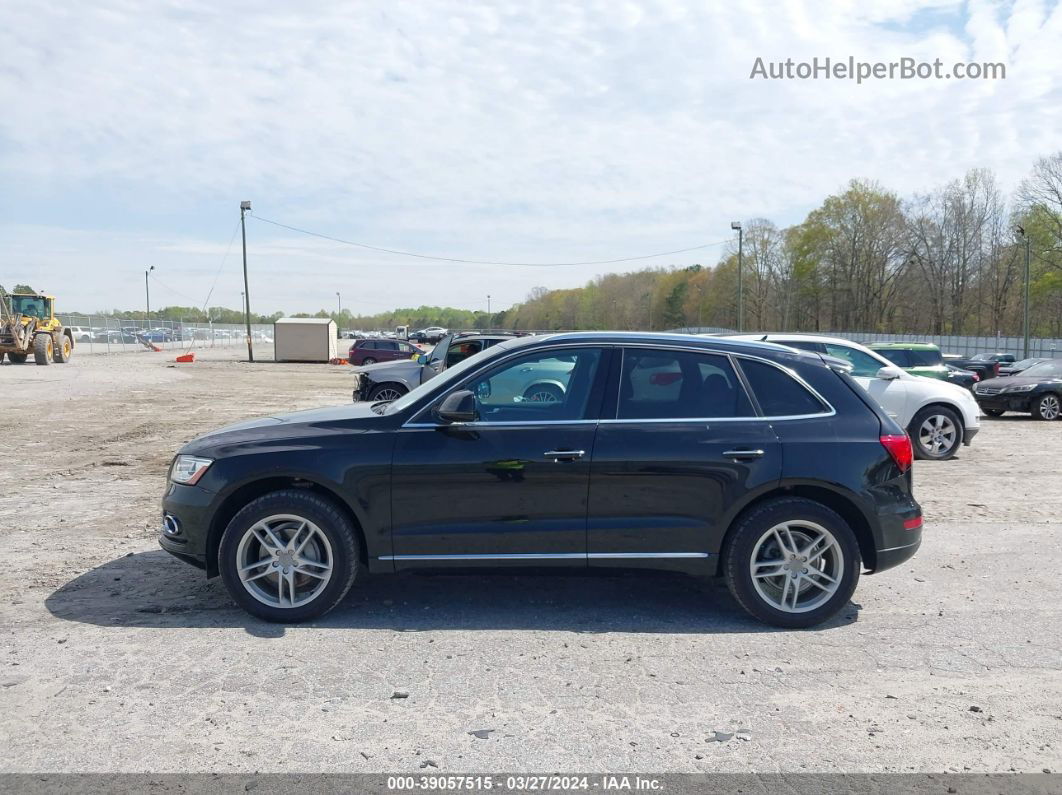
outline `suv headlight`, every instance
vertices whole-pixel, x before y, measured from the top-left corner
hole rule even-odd
[[[174,461],[170,473],[170,477],[174,482],[187,485],[195,485],[212,463],[212,459],[189,455],[178,455]]]
[[[1027,385],[1018,385],[1005,387],[1002,391],[1007,393],[1026,392],[1032,391],[1037,386],[1034,384],[1029,384]]]

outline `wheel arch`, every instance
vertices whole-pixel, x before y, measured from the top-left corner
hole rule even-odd
[[[865,569],[874,570],[877,564],[875,540],[869,518],[859,505],[855,495],[838,488],[818,483],[789,482],[780,484],[756,495],[738,507],[729,517],[717,559],[721,565],[736,527],[744,516],[767,501],[779,498],[798,497],[817,502],[836,512],[852,528],[857,540]]]
[[[349,518],[359,538],[361,562],[368,566],[368,553],[363,523],[351,506],[329,487],[316,481],[298,476],[275,476],[249,481],[239,486],[226,496],[214,512],[210,522],[206,544],[206,570],[208,578],[218,576],[217,558],[222,536],[231,519],[246,505],[253,500],[270,493],[286,489],[303,489],[330,501]]]

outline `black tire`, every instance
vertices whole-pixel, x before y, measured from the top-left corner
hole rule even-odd
[[[408,389],[403,385],[396,383],[385,383],[374,386],[369,395],[369,401],[395,400],[409,392]]]
[[[558,386],[551,384],[533,384],[525,390],[523,397],[525,401],[536,402],[559,402],[563,400],[564,396],[564,392]]]
[[[988,416],[997,417],[1002,416],[1005,412],[1005,410],[992,408],[993,409],[985,408],[981,408]]]
[[[34,358],[37,365],[48,365],[52,362],[54,347],[51,335],[44,333],[39,333],[34,337],[33,346]]]
[[[0,363],[1,365],[5,356],[5,352],[0,352]]]
[[[374,364],[378,361],[371,357],[365,357],[362,362],[362,366]]]
[[[1044,421],[1053,421],[1059,419],[1062,407],[1062,396],[1056,393],[1045,393],[1037,398],[1034,402],[1031,408],[1032,416],[1036,419]]]
[[[27,354],[12,353],[8,353],[7,356],[12,364],[24,364],[28,358]]]
[[[314,619],[327,613],[343,599],[362,570],[360,541],[356,531],[347,515],[331,500],[301,489],[287,489],[266,494],[252,501],[236,514],[224,531],[218,553],[218,568],[227,589],[234,600],[249,613],[270,622],[295,623]],[[238,554],[240,542],[256,522],[279,514],[293,515],[311,521],[327,538],[332,554],[332,575],[323,590],[307,603],[296,607],[283,607],[267,604],[253,596],[240,578]]]
[[[73,344],[69,336],[62,334],[54,348],[54,361],[57,363],[65,363],[69,361],[73,353]]]
[[[764,502],[739,518],[728,535],[723,558],[723,573],[731,593],[744,610],[759,620],[775,626],[793,629],[813,627],[833,617],[849,602],[859,580],[861,564],[859,545],[852,529],[837,513],[818,502],[801,498],[779,498]],[[828,531],[836,541],[841,554],[835,559],[839,564],[838,587],[829,598],[805,612],[787,612],[770,603],[757,589],[751,571],[752,557],[762,538],[779,524],[806,522],[815,524]],[[798,587],[811,594],[816,592],[798,580]]]
[[[964,426],[960,416],[955,410],[945,406],[934,405],[923,408],[915,415],[907,429],[912,442],[915,458],[922,460],[946,460],[952,458],[960,448],[964,435]],[[923,427],[929,421],[940,422],[940,428],[944,429],[950,426],[954,431],[949,438],[942,433],[939,440],[934,431],[930,431],[927,438],[923,438]]]

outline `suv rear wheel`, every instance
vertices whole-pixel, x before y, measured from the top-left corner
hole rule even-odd
[[[830,619],[849,601],[858,582],[861,563],[860,552],[854,532],[838,514],[820,503],[801,498],[782,498],[765,502],[741,518],[733,529],[724,554],[724,575],[731,593],[747,612],[761,621],[785,628],[809,628]]]
[[[321,616],[337,605],[349,590],[361,568],[358,536],[348,517],[330,500],[303,490],[287,489],[267,494],[252,501],[237,513],[224,531],[219,551],[219,570],[229,593],[240,606],[257,617],[274,622],[298,622]]]
[[[943,406],[927,406],[919,411],[912,420],[907,430],[912,441],[916,457],[920,459],[937,460],[945,460],[954,456],[962,442],[963,436],[963,425],[958,415],[953,409]]]

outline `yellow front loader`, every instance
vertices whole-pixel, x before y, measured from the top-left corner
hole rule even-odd
[[[0,285],[0,364],[7,357],[12,364],[23,364],[32,354],[37,365],[68,362],[72,355],[74,346],[73,336],[69,328],[63,326],[54,314],[54,296],[24,293],[8,294]]]

